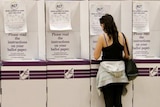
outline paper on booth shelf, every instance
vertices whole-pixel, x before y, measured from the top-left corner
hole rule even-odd
[[[13,62],[37,62],[41,60],[32,59],[28,60],[22,59],[24,60],[16,60],[6,59],[8,60],[4,60],[2,61]]]
[[[48,59],[48,61],[83,61],[85,59]]]

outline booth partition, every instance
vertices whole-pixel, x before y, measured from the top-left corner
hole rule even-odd
[[[159,107],[159,103],[160,97],[157,95],[160,88],[159,81],[160,49],[160,39],[158,39],[160,31],[160,19],[159,21],[160,0],[153,1],[153,0],[104,0],[0,0],[0,18],[1,26],[0,24],[1,47],[1,88],[1,107],[26,107],[30,106],[39,107],[98,107],[98,106],[105,107],[103,98],[103,94],[98,95],[96,84],[96,77],[101,59],[95,60],[93,56],[94,51],[97,40],[99,34],[103,33],[103,32],[100,26],[99,19],[104,14],[109,13],[114,17],[118,30],[124,33],[128,41],[131,56],[135,61],[139,71],[138,77],[127,85],[127,94],[122,97],[123,107],[137,107],[141,106],[150,107]]]

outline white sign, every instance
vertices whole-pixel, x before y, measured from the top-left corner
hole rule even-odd
[[[149,33],[133,33],[133,58],[141,58],[148,57],[150,54],[150,52],[151,48],[150,50],[151,46],[151,38]]]
[[[149,32],[149,7],[148,3],[142,2],[133,2],[133,32]]]
[[[55,4],[51,5],[54,7],[49,7],[49,22],[50,30],[60,30],[58,31],[65,30],[72,30],[71,23],[71,15],[70,17],[71,12],[69,8],[65,8],[65,3],[59,2],[56,3],[52,2]]]
[[[26,10],[25,5],[23,1],[24,0],[5,0],[3,1],[4,5],[3,4],[4,8],[3,10],[4,16],[4,23],[5,33],[16,33],[27,32],[26,16]]]
[[[27,60],[28,56],[28,50],[29,52],[28,47],[29,47],[28,44],[29,41],[27,39],[27,34],[25,33],[18,34],[14,34],[8,33],[10,34],[5,35],[8,36],[7,41],[7,47],[5,48],[6,50],[7,55],[7,59],[24,59],[26,58]]]
[[[81,53],[79,52],[80,50],[79,44],[77,36],[73,35],[75,34],[70,34],[70,32],[52,32],[48,34],[47,39],[47,56],[48,58],[46,59],[76,59],[78,55],[77,54],[77,53]]]
[[[100,5],[92,4],[90,8],[90,35],[98,35],[103,33],[103,31],[100,25],[99,19],[104,15],[107,13],[111,12],[110,11],[111,6],[109,5]]]

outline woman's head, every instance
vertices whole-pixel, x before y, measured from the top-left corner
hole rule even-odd
[[[105,32],[109,35],[114,35],[118,33],[118,31],[115,23],[113,18],[110,14],[106,14],[100,18],[100,23],[102,27],[104,32]]]

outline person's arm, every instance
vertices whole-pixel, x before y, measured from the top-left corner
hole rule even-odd
[[[98,38],[98,39],[94,52],[94,56],[95,60],[98,60],[101,54],[102,49],[103,45],[103,39],[101,34]]]

